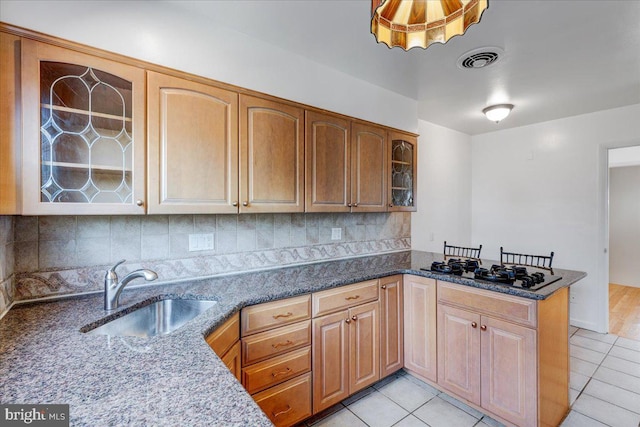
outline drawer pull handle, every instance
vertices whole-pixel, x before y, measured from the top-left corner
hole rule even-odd
[[[355,300],[359,298],[360,296],[358,295],[353,296],[345,297],[345,300]]]
[[[280,375],[286,375],[290,373],[292,371],[291,368],[287,367],[285,370],[277,372],[273,372],[272,375],[274,378]]]
[[[472,328],[476,328],[477,327],[477,323],[476,322],[472,322],[471,324]]]
[[[274,344],[271,346],[275,349],[277,349],[280,347],[289,346],[294,344],[294,342],[290,340],[285,341],[287,342]]]
[[[292,316],[293,314],[292,312],[288,312],[285,314],[278,314],[273,316],[274,319],[283,318],[287,318]]]
[[[483,331],[486,331],[487,330],[487,326],[485,325],[481,325],[480,329]]]
[[[287,409],[284,410],[276,413],[277,412],[272,412],[273,417],[276,418],[279,416],[284,414],[290,411],[292,408],[291,406],[287,405]]]

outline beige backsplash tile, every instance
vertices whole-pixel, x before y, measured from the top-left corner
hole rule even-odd
[[[194,275],[206,275],[325,260],[336,258],[410,249],[410,213],[303,213],[296,214],[187,215],[23,217],[0,217],[14,219],[7,227],[6,220],[0,226],[16,243],[11,242],[11,267],[16,269],[16,294],[21,298],[43,294],[67,293],[99,288],[106,267],[121,259],[128,259],[122,268],[129,271],[137,265],[167,269],[171,274]],[[189,252],[188,247],[189,233],[209,233],[214,235],[214,250]],[[331,228],[341,228],[341,240],[331,240]],[[86,285],[78,275],[94,277],[97,282]],[[54,284],[48,284],[49,276],[57,273]],[[67,282],[60,284],[59,277],[65,277]]]

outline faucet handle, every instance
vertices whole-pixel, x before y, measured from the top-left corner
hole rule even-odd
[[[121,259],[123,260],[120,260],[114,265],[110,268],[107,270],[106,277],[116,278],[117,281],[117,276],[115,271],[118,266],[122,264],[127,260],[125,259]]]

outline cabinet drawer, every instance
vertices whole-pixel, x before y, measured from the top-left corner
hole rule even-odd
[[[536,301],[471,287],[438,281],[437,289],[438,295],[438,302],[471,309],[479,313],[488,315],[512,322],[535,328],[537,325],[537,306]]]
[[[246,307],[242,310],[241,331],[243,337],[249,335],[310,318],[311,306],[310,308],[311,295],[303,295],[303,296]]]
[[[280,383],[303,373],[310,371],[311,367],[311,346],[307,347],[275,357],[242,369],[243,385],[250,395]]]
[[[237,341],[228,352],[224,354],[221,358],[222,361],[236,378],[239,382],[241,379],[240,358],[241,346],[240,341]]]
[[[233,345],[236,342],[240,339],[239,334],[239,313],[236,313],[207,337],[206,341],[209,345],[219,357],[222,357]]]
[[[311,344],[311,321],[307,320],[302,322],[253,335],[242,339],[242,355],[243,367],[258,362],[270,357],[288,352],[295,349]]]
[[[378,299],[378,279],[364,282],[319,292],[313,294],[313,317],[315,317],[334,312],[350,307]]]
[[[288,427],[310,416],[311,416],[311,374],[308,373],[254,395],[253,397],[256,402],[274,424],[277,427]]]

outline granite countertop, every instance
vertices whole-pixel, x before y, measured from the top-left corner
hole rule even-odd
[[[587,275],[582,272],[554,269],[563,279],[535,292],[494,284],[481,284],[472,280],[419,270],[442,258],[442,254],[413,251],[349,259],[156,286],[147,285],[125,290],[120,299],[120,310],[108,316],[109,320],[153,301],[171,297],[218,300],[218,304],[173,333],[149,339],[84,334],[79,330],[88,325],[97,325],[105,322],[102,293],[53,301],[16,305],[0,322],[0,403],[70,404],[71,425],[179,425],[202,426],[224,425],[269,426],[273,425],[204,341],[204,337],[242,307],[259,303],[400,273],[407,273],[459,283],[533,299],[544,299],[559,289],[569,286]]]

